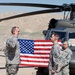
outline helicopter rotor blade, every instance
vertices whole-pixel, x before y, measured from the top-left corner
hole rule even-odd
[[[62,12],[62,10],[58,9],[49,9],[45,10],[35,11],[33,12],[25,13],[12,16],[0,19],[0,21],[2,21],[12,19],[21,17],[34,15],[47,13],[60,12]]]
[[[58,7],[62,8],[62,6],[58,5],[54,5],[46,4],[42,4],[30,3],[0,3],[0,6],[25,6],[36,7],[49,8],[58,8]]]

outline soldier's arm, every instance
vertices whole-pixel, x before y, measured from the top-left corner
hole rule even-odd
[[[3,50],[5,55],[7,54],[6,48],[5,46]]]
[[[53,65],[52,60],[52,51],[51,51],[49,59],[49,62],[48,67],[51,72],[52,69],[52,63]]]
[[[9,48],[15,48],[16,44],[16,41],[12,39],[8,39],[6,42],[6,47]]]
[[[66,58],[65,56],[65,61],[63,67],[69,64],[70,60],[71,60],[72,52],[69,53],[68,52]]]
[[[53,62],[52,64],[52,60],[49,60],[49,65],[48,66],[50,74],[54,74],[55,72],[55,71],[52,66]]]
[[[54,49],[54,53],[57,58],[61,57],[60,56],[60,47],[58,46],[56,47],[55,45]]]
[[[51,72],[52,69],[52,64],[49,60],[49,64],[48,67]]]

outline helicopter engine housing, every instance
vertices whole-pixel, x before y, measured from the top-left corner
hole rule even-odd
[[[62,20],[57,20],[53,18],[53,19],[50,20],[50,23],[48,27],[48,31],[50,28],[60,27],[64,27],[71,28],[75,28],[75,20],[64,20],[60,19]]]

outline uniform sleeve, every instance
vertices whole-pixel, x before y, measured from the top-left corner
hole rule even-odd
[[[60,56],[60,47],[58,46],[54,46],[54,54],[53,54],[55,58],[59,58]]]
[[[65,58],[65,61],[63,67],[69,64],[70,61],[72,56],[72,52],[70,52],[72,51],[68,52]]]
[[[6,55],[7,51],[6,53],[6,48],[5,46],[3,50],[5,55]]]
[[[16,41],[13,39],[8,39],[6,42],[6,47],[9,48],[15,48],[16,44]]]
[[[48,67],[51,72],[52,69],[52,64],[50,60],[49,63]]]
[[[49,62],[48,67],[51,72],[52,68],[52,51],[51,51],[49,59]]]

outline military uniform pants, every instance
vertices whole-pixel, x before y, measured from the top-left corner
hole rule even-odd
[[[66,67],[62,69],[62,75],[69,75],[69,67],[67,65]]]
[[[7,74],[5,75],[17,75],[17,73],[19,66],[18,64],[6,64],[6,72]]]

